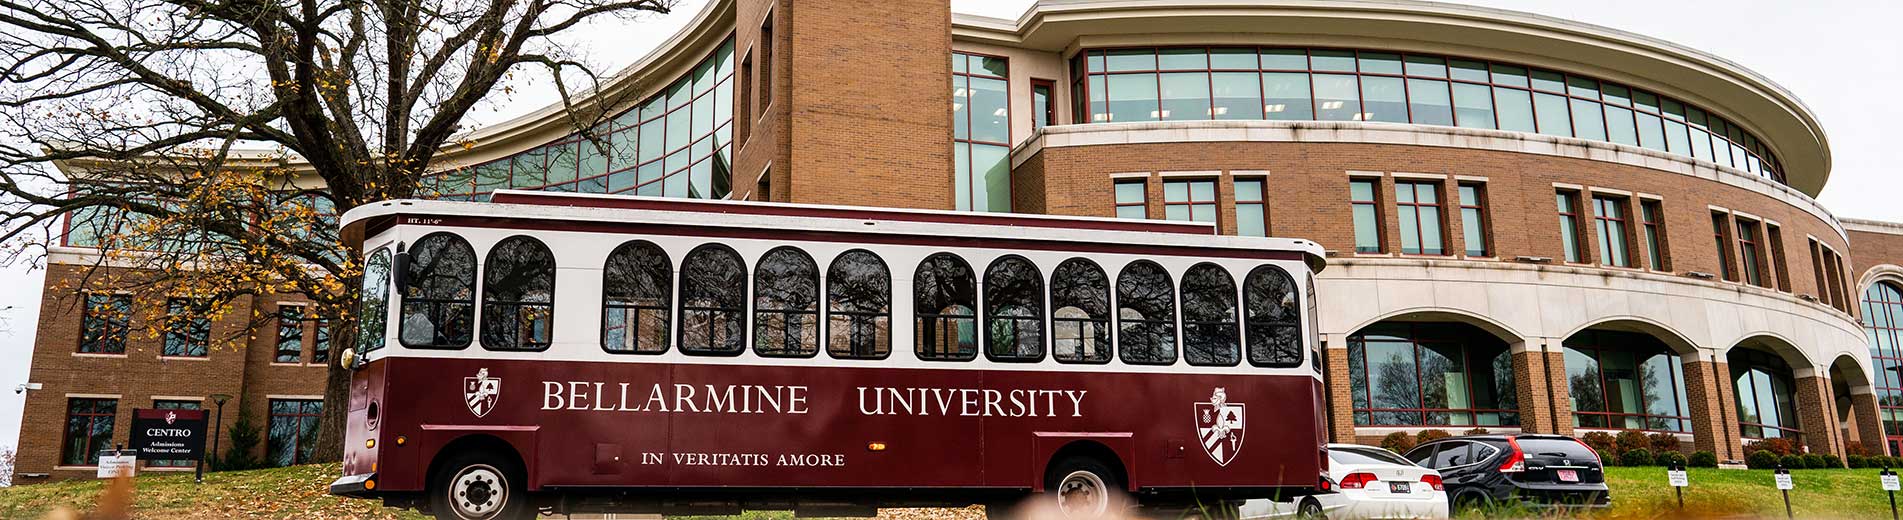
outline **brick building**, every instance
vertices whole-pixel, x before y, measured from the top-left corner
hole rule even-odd
[[[662,196],[1207,221],[1220,233],[1307,238],[1330,250],[1319,288],[1332,437],[1370,443],[1389,433],[1428,429],[1557,432],[1636,430],[1677,434],[1684,448],[1739,460],[1747,443],[1782,437],[1823,453],[1897,452],[1903,430],[1882,421],[1903,405],[1903,225],[1838,219],[1813,199],[1829,178],[1832,157],[1820,123],[1798,99],[1768,78],[1701,51],[1613,29],[1497,9],[1392,0],[1353,3],[1095,0],[1037,2],[1015,21],[952,14],[943,0],[715,0],[679,33],[620,77],[607,92],[652,87],[610,127],[610,153],[580,144],[553,107],[476,133],[473,147],[445,150],[435,190],[445,198],[473,198],[502,187]],[[84,317],[86,295],[65,284],[90,266],[84,244],[68,244],[51,265],[31,381],[45,384],[27,402],[19,471],[58,478],[90,471],[67,447],[124,440],[129,408],[225,393],[294,445],[323,377],[314,328],[304,327],[296,363],[277,363],[278,330],[262,326],[246,349],[185,358],[166,355],[164,341],[131,338],[122,353],[93,354],[87,344],[113,324]],[[239,305],[272,314],[296,298],[260,298]],[[259,448],[282,459],[284,441]]]

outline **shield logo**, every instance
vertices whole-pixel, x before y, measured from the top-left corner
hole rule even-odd
[[[465,403],[469,411],[478,418],[486,416],[494,407],[496,402],[499,398],[500,386],[500,378],[489,376],[486,368],[481,368],[474,377],[464,377]]]
[[[165,422],[167,425],[171,425],[175,423],[177,416],[176,412],[168,411],[165,417]]]
[[[1244,438],[1244,430],[1245,404],[1227,402],[1225,388],[1219,387],[1214,390],[1210,402],[1195,403],[1195,417],[1198,437],[1205,452],[1220,466],[1225,466],[1235,458],[1242,446]]]

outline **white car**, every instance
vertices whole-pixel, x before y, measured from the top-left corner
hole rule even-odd
[[[1367,518],[1444,519],[1449,517],[1449,502],[1438,471],[1419,466],[1384,448],[1351,444],[1329,444],[1329,477],[1336,491],[1292,501],[1250,500],[1241,509],[1243,519],[1281,518],[1313,514],[1316,508],[1329,519]]]

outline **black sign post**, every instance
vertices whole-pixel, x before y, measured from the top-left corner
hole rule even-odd
[[[170,409],[134,409],[130,443],[133,448],[155,460],[189,460],[198,462],[196,476],[198,482],[202,482],[206,426],[206,413],[202,410]]]
[[[1792,508],[1789,498],[1789,490],[1794,487],[1792,477],[1789,470],[1778,464],[1774,470],[1774,480],[1783,497],[1787,512],[1787,518],[1794,518],[1794,514]]]
[[[1903,485],[1900,485],[1898,474],[1886,466],[1879,473],[1881,488],[1888,493],[1893,520],[1898,520],[1898,515],[1895,494],[1898,490],[1903,489]]]

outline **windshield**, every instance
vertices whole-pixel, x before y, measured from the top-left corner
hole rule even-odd
[[[370,255],[365,263],[362,281],[359,314],[359,333],[356,348],[360,353],[383,348],[385,340],[391,268],[391,255],[388,249],[379,249]]]
[[[1399,456],[1385,450],[1361,448],[1343,448],[1331,447],[1328,451],[1331,463],[1341,465],[1389,464],[1408,465],[1414,465]]]

